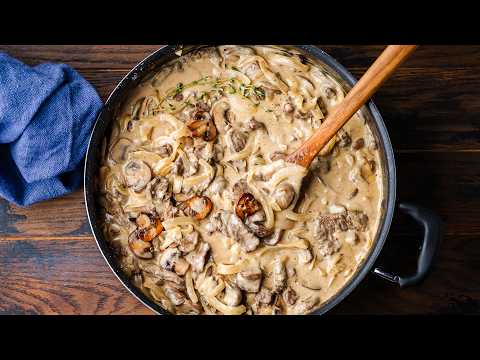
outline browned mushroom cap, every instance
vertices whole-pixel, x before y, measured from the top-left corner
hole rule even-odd
[[[244,193],[240,198],[237,203],[235,210],[237,216],[243,221],[248,216],[252,215],[256,212],[261,209],[261,207],[260,203],[256,200],[252,194],[248,193]]]
[[[139,236],[139,231],[137,230],[131,233],[129,237],[128,242],[129,247],[133,254],[139,258],[144,259],[153,259],[153,248],[151,243],[143,241]]]
[[[200,137],[206,141],[214,141],[217,135],[217,130],[214,123],[209,114],[209,113],[201,111],[197,111],[194,116],[193,120],[192,120],[186,125],[191,131],[193,137]]]
[[[197,220],[201,220],[207,217],[211,211],[213,207],[213,203],[208,197],[204,196],[193,196],[193,197],[185,201],[182,206],[184,211],[190,216]]]
[[[138,236],[141,240],[146,242],[150,242],[156,237],[162,233],[164,229],[162,224],[159,218],[158,218],[154,220],[152,224],[147,227],[142,228],[138,229]],[[138,217],[137,219],[137,225],[138,223]]]
[[[151,242],[157,235],[156,229],[154,227],[150,227],[148,228],[144,228],[138,229],[138,237],[143,241],[147,242]]]
[[[133,160],[125,165],[124,170],[125,177],[127,184],[127,186],[131,187],[135,191],[139,191],[143,190],[151,179],[152,175],[150,168],[147,164],[142,161],[138,160]]]

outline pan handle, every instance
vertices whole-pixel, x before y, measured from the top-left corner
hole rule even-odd
[[[405,277],[389,273],[377,267],[373,271],[373,273],[380,277],[398,285],[402,288],[419,284],[425,278],[429,271],[440,243],[443,224],[439,216],[432,210],[410,203],[400,203],[399,208],[408,214],[418,222],[423,225],[424,231],[424,237],[420,252],[418,259],[417,268],[415,274]]]

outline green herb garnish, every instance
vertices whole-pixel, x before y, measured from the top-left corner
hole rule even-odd
[[[178,83],[175,90],[175,95],[180,93],[183,92],[184,88],[184,85],[182,83]]]

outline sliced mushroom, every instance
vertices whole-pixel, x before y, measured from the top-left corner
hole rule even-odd
[[[272,195],[272,197],[275,201],[278,206],[283,210],[288,208],[292,202],[295,196],[295,191],[292,185],[288,183],[284,182],[282,182],[275,190]]]
[[[184,293],[177,288],[174,283],[169,282],[165,282],[163,289],[165,294],[172,303],[173,305],[178,306],[184,303],[185,301],[185,297]]]
[[[262,304],[268,305],[272,302],[273,298],[273,292],[266,288],[262,288],[255,296],[255,302]]]
[[[175,273],[181,276],[185,275],[188,270],[190,266],[190,264],[183,258],[179,258],[175,260],[174,269]]]
[[[117,163],[119,163],[126,160],[126,157],[128,153],[133,147],[133,143],[129,140],[125,138],[120,138],[112,147],[110,150],[110,158],[116,162]]]
[[[184,286],[185,282],[183,278],[179,276],[175,273],[171,271],[168,271],[162,268],[155,264],[149,264],[143,268],[144,271],[150,274],[159,280],[171,282],[175,283],[181,286]]]
[[[250,130],[254,130],[265,129],[265,124],[262,122],[258,122],[260,121],[255,120],[255,118],[253,118],[249,120],[247,125]]]
[[[161,176],[153,179],[151,183],[151,194],[154,199],[157,199],[162,201],[170,199],[171,193],[169,190],[169,182],[167,178],[165,177],[161,177]]]
[[[251,62],[242,69],[246,76],[252,80],[253,80],[262,75],[263,75],[263,73],[260,68],[258,64],[255,62]]]
[[[235,284],[231,284],[227,282],[226,284],[224,296],[223,301],[226,305],[231,306],[238,306],[240,303],[242,299],[242,294],[240,290]]]
[[[180,255],[180,251],[176,248],[173,248],[169,247],[161,254],[158,265],[166,270],[171,271],[173,270],[175,266],[175,262],[179,259]]]
[[[194,149],[194,153],[197,158],[205,160],[207,163],[211,163],[214,158],[215,154],[214,151],[214,147],[212,143],[205,142],[202,140],[196,139],[195,138],[196,142]]]
[[[245,224],[255,235],[261,238],[270,237],[273,233],[273,229],[267,229],[264,224],[266,219],[265,213],[262,209],[251,215],[246,217]]]
[[[193,271],[199,273],[203,271],[205,264],[207,255],[210,249],[210,245],[206,242],[202,242],[199,246],[197,250],[186,255],[186,259],[190,264],[192,268]]]
[[[331,87],[327,87],[323,89],[328,100],[329,99],[333,99],[337,97],[337,93],[335,89]]]
[[[263,243],[270,246],[276,245],[281,239],[283,235],[284,231],[283,229],[275,229],[273,233],[273,234],[270,235],[262,238]]]
[[[298,250],[297,256],[299,264],[307,264],[312,261],[313,257],[311,251],[308,249],[300,249],[302,250]]]
[[[213,121],[208,113],[199,111],[194,114],[194,119],[187,124],[187,128],[188,127],[192,133],[192,137],[199,137],[206,141],[214,141],[217,135],[217,130]]]
[[[185,201],[182,205],[182,209],[187,215],[192,217],[197,220],[201,220],[207,217],[211,211],[213,207],[213,203],[208,197],[204,196],[195,196]]]
[[[287,274],[286,270],[285,265],[280,257],[277,256],[274,260],[274,262],[272,272],[272,291],[276,293],[281,293],[279,292],[283,291],[286,286],[287,278]]]
[[[242,132],[232,128],[229,132],[230,132],[230,137],[233,148],[232,150],[236,152],[239,152],[245,148],[248,138],[246,134]]]
[[[139,160],[133,160],[125,165],[124,169],[124,173],[126,180],[127,186],[132,188],[134,191],[138,192],[144,189],[151,179],[152,175],[150,167],[144,162]]]
[[[261,209],[261,205],[255,198],[252,194],[248,193],[244,193],[237,202],[235,210],[236,214],[240,219],[245,220],[247,216],[253,215],[254,214]]]
[[[138,231],[135,231],[130,234],[128,241],[128,244],[130,249],[134,255],[141,259],[153,259],[153,248],[151,243],[141,240],[138,235]]]
[[[295,304],[298,298],[298,297],[296,293],[291,287],[287,287],[283,292],[282,297],[286,304],[290,305],[290,306]]]
[[[170,144],[166,144],[161,146],[156,150],[156,153],[163,157],[165,157],[170,156],[173,150],[171,145]]]
[[[248,193],[248,187],[246,179],[242,178],[233,185],[232,190],[234,196],[238,199],[245,193]]]
[[[183,253],[188,253],[194,250],[199,240],[199,233],[196,231],[194,231],[189,234],[184,234],[179,242],[179,247],[178,245],[179,250]]]
[[[175,161],[173,164],[171,172],[174,175],[182,176],[184,171],[184,165],[181,157],[179,156]]]
[[[231,238],[240,244],[243,250],[247,252],[254,251],[258,246],[260,242],[259,238],[252,234],[243,222],[235,214],[222,210],[215,214],[211,219],[208,231],[212,232],[218,230],[226,236]]]
[[[247,292],[252,293],[257,293],[260,289],[261,284],[262,280],[262,271],[258,268],[252,268],[254,269],[249,269],[241,272],[237,274],[236,281],[236,285],[241,289]]]

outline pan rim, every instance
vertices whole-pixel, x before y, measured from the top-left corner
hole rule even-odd
[[[103,114],[109,110],[119,91],[130,82],[138,78],[138,73],[142,73],[144,68],[156,62],[157,58],[174,52],[176,46],[164,45],[143,59],[127,73],[111,92],[97,117],[90,136],[87,149],[84,171],[84,198],[88,221],[97,246],[108,265],[117,278],[132,295],[145,306],[155,313],[161,315],[173,315],[151,300],[142,292],[131,283],[115,262],[107,247],[102,235],[92,220],[96,217],[91,213],[96,210],[93,201],[94,192],[91,188],[92,182],[88,172],[94,159],[92,159],[93,154],[92,145],[94,137],[103,121]],[[379,134],[382,148],[386,162],[385,167],[387,179],[385,183],[388,187],[384,191],[384,198],[385,204],[383,218],[377,231],[376,238],[371,250],[357,271],[339,291],[309,315],[321,315],[326,313],[341,302],[360,284],[371,269],[383,248],[392,222],[396,198],[396,169],[393,149],[387,129],[379,111],[372,99],[365,105]],[[357,80],[347,69],[331,56],[316,46],[312,45],[298,45],[294,48],[299,49],[325,64],[349,86],[353,86]]]

